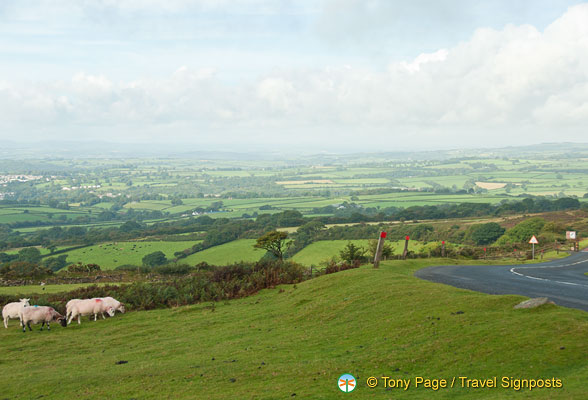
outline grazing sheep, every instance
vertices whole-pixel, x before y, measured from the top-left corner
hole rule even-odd
[[[103,300],[98,298],[92,299],[86,299],[77,301],[72,304],[70,310],[71,314],[67,322],[69,324],[75,318],[77,318],[79,324],[81,324],[81,316],[94,315],[94,321],[98,320],[97,319],[97,314],[107,312],[110,317],[114,316],[115,311],[113,307],[105,304]]]
[[[29,327],[29,331],[32,331],[31,322],[34,324],[42,323],[41,330],[42,332],[44,324],[47,324],[47,329],[50,330],[50,321],[58,321],[63,327],[67,327],[66,319],[54,309],[51,307],[34,305],[36,306],[22,307],[19,313],[23,332],[26,332],[25,327]]]
[[[80,299],[71,299],[66,305],[66,318],[69,319],[71,315],[71,310],[73,306],[76,302],[83,301]]]
[[[20,302],[15,302],[9,303],[5,305],[2,311],[2,315],[4,323],[5,328],[8,328],[8,319],[14,319],[19,318],[19,313],[21,308],[30,306],[29,301],[31,300],[26,298],[19,301]]]
[[[124,304],[117,300],[111,297],[106,297],[102,298],[98,298],[102,300],[107,307],[110,306],[116,311],[120,311],[121,313],[125,313],[125,309]],[[102,315],[103,319],[105,318],[103,312]]]

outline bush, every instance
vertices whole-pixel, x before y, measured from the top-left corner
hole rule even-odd
[[[189,273],[195,270],[197,268],[184,264],[165,264],[167,265],[157,266],[152,269],[153,272],[165,275],[184,275]]]
[[[53,274],[53,271],[47,268],[34,263],[27,262],[23,261],[17,261],[9,264],[4,265],[0,270],[0,274],[7,279],[21,279],[25,278],[32,279],[39,279]]]
[[[101,267],[99,265],[95,264],[84,264],[80,262],[78,262],[67,267],[67,271],[71,273],[89,273],[101,271]]]
[[[142,262],[144,266],[151,267],[159,266],[164,264],[168,262],[165,255],[162,251],[157,251],[146,255],[142,258]]]
[[[119,266],[115,268],[115,270],[120,271],[126,271],[144,273],[149,273],[152,269],[148,267],[142,266],[138,266],[130,264],[125,264]]]

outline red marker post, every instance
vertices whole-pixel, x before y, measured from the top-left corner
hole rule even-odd
[[[411,237],[407,236],[405,238],[405,243],[404,250],[402,255],[402,259],[405,260],[407,256],[408,250],[408,245],[410,238]]]
[[[484,252],[484,258],[486,258],[487,250],[487,248],[485,247],[483,248]]]
[[[380,234],[376,250],[376,252],[374,260],[374,268],[379,268],[379,265],[381,258],[383,250],[384,242],[387,235],[387,233],[383,231]]]
[[[445,241],[442,241],[442,245],[441,254],[442,257],[445,257]]]

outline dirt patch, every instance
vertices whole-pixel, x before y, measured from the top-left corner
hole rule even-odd
[[[475,182],[476,185],[481,188],[489,190],[499,189],[505,187],[506,183],[485,182]]]

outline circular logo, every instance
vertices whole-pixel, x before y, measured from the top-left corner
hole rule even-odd
[[[352,392],[355,388],[357,383],[355,378],[353,375],[349,374],[342,374],[338,379],[338,386],[340,390],[347,393],[348,392]]]

